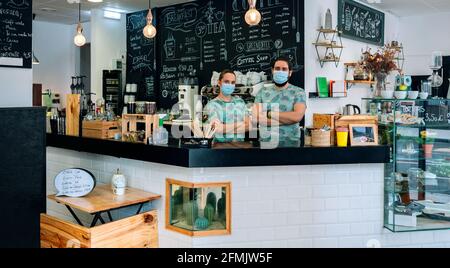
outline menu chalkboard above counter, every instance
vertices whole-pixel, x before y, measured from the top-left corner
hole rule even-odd
[[[197,76],[200,85],[209,84],[213,70],[219,70],[226,67],[228,58],[227,54],[226,17],[226,1],[200,0],[202,1],[191,2],[162,8],[159,13],[159,26],[160,70],[159,78],[160,84],[160,102],[166,107],[170,107],[178,101],[178,86],[180,78]]]
[[[261,0],[257,2],[257,8],[260,12],[262,16],[262,20],[260,24],[252,27],[247,24],[244,19],[245,14],[249,8],[247,0],[228,0],[228,8],[231,12],[229,24],[229,41],[230,48],[229,52],[231,69],[246,73],[250,71],[255,72],[259,72],[263,71],[270,75],[272,61],[280,56],[284,56],[289,57],[294,66],[294,74],[291,82],[298,85],[303,86],[303,79],[300,71],[303,70],[304,54],[304,1],[292,0]]]
[[[31,68],[32,62],[32,0],[2,0],[0,3],[0,66],[4,67],[27,68]]]
[[[271,62],[279,56],[285,56],[291,59],[294,66],[294,72],[291,82],[304,88],[304,0],[261,0],[257,2],[257,8],[261,13],[263,18],[260,25],[252,27],[246,24],[244,17],[249,8],[248,0],[224,0],[220,1],[206,0],[200,0],[191,2],[155,9],[156,25],[158,32],[156,37],[151,46],[142,46],[143,38],[142,29],[145,25],[146,11],[127,15],[128,25],[128,46],[127,83],[138,83],[144,76],[140,75],[151,69],[152,63],[156,63],[156,68],[152,69],[154,77],[149,83],[154,86],[154,92],[157,96],[158,106],[162,108],[170,108],[178,102],[178,90],[180,78],[196,78],[200,87],[211,84],[211,78],[214,71],[219,72],[227,68],[244,73],[251,72],[264,72],[271,75]],[[142,64],[147,61],[148,65]],[[152,54],[150,48],[154,49]]]
[[[138,84],[139,92],[138,98],[141,100],[150,100],[155,101],[157,98],[154,85],[155,75],[155,39],[148,39],[143,34],[143,30],[147,22],[146,18],[149,10],[139,11],[141,12],[132,13],[127,15],[127,84]]]

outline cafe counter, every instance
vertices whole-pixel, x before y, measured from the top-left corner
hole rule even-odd
[[[109,184],[118,168],[125,176],[129,187],[158,194],[163,197],[144,207],[143,211],[156,210],[158,215],[159,247],[199,247],[343,247],[348,246],[365,247],[368,239],[379,239],[388,243],[396,241],[383,233],[383,201],[384,163],[389,161],[390,148],[385,146],[340,148],[334,147],[317,148],[305,147],[293,147],[270,149],[262,149],[260,145],[250,143],[224,144],[210,148],[189,147],[173,141],[168,146],[157,146],[64,136],[47,135],[47,176],[48,194],[55,194],[53,179],[61,170],[76,167],[91,171],[99,183]],[[63,205],[47,200],[47,214],[70,221],[74,220]],[[113,218],[123,218],[134,214],[138,208],[132,207],[123,211],[113,211]],[[176,203],[186,198],[199,200],[195,205],[190,201],[181,205],[182,209],[176,209]],[[79,213],[79,218],[88,224],[92,219],[92,215]],[[200,194],[179,196],[181,189],[186,193],[193,192]],[[192,207],[192,215],[185,210]],[[211,209],[205,202],[214,204]],[[205,232],[199,230],[206,227]]]
[[[234,167],[311,165],[346,164],[371,163],[385,163],[389,161],[389,147],[383,146],[349,147],[344,148],[332,147],[304,147],[300,146],[288,147],[280,147],[272,149],[265,149],[259,145],[251,143],[234,143],[217,145],[210,148],[202,148],[183,145],[177,142],[172,142],[165,146],[159,146],[120,142],[114,141],[47,134],[47,146],[65,149],[129,159],[188,168]]]

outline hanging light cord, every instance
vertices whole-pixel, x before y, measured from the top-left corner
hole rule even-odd
[[[81,0],[79,3],[79,11],[78,9],[79,13],[79,15],[78,13],[79,17],[79,23],[81,23]]]
[[[147,17],[147,21],[148,25],[150,23],[152,23],[153,17],[152,11],[151,8],[151,0],[149,0],[149,12]]]

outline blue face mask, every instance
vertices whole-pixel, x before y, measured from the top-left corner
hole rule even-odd
[[[289,79],[289,72],[281,71],[274,71],[273,74],[273,81],[277,84],[281,85],[287,83]]]
[[[226,83],[222,84],[221,88],[222,94],[226,96],[230,96],[234,93],[235,89],[235,85],[231,84],[224,84]]]

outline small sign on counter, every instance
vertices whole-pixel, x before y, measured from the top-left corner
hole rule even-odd
[[[67,169],[60,172],[55,178],[55,186],[58,192],[57,192],[56,196],[78,197],[82,197],[87,195],[92,192],[96,185],[96,180],[94,175],[88,171],[83,169],[74,168],[72,169]]]

